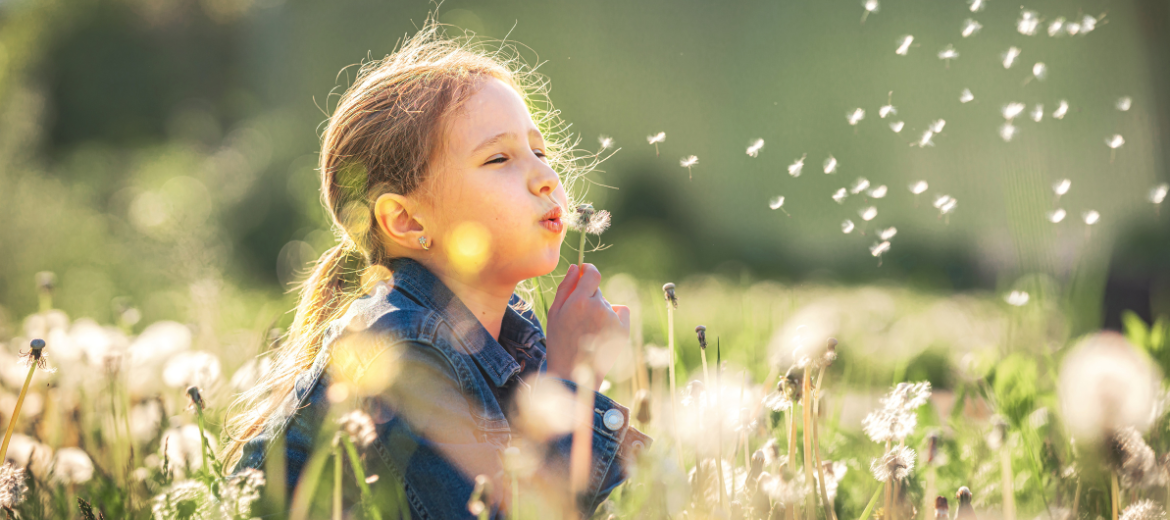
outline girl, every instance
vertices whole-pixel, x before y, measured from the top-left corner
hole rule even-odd
[[[525,440],[524,459],[534,460],[533,481],[567,492],[572,434],[562,430],[543,438],[521,435],[512,412],[534,385],[553,385],[563,392],[593,392],[594,408],[591,434],[588,481],[573,498],[580,513],[588,517],[625,477],[625,467],[650,440],[630,426],[629,410],[590,388],[577,388],[570,380],[574,368],[586,364],[599,384],[625,343],[593,340],[600,337],[629,338],[629,308],[610,304],[601,296],[599,271],[590,264],[570,266],[548,310],[548,333],[515,290],[523,281],[551,273],[557,266],[570,202],[564,186],[593,166],[579,167],[546,96],[547,82],[512,57],[445,37],[431,15],[422,29],[394,54],[363,66],[355,82],[341,97],[323,135],[319,166],[324,202],[342,239],[321,257],[303,287],[294,322],[265,379],[234,402],[225,457],[229,467],[263,469],[270,457],[282,457],[288,496],[292,494],[315,445],[327,415],[334,418],[342,403],[353,402],[374,418],[366,456],[367,472],[394,476],[402,483],[413,518],[469,518],[468,502],[478,477],[490,484],[489,513],[500,516],[510,509],[509,474],[503,470],[504,450]],[[362,267],[360,280],[346,280],[352,266]]]

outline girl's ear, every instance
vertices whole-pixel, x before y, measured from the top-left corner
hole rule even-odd
[[[377,198],[374,207],[374,216],[377,220],[378,226],[392,242],[406,249],[419,249],[419,237],[424,235],[424,227],[421,216],[418,214],[419,206],[417,202],[408,197],[392,193],[384,193]]]

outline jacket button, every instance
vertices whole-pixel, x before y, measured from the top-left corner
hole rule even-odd
[[[615,431],[620,429],[625,424],[625,418],[621,411],[616,409],[609,409],[603,416],[603,424],[609,429]]]

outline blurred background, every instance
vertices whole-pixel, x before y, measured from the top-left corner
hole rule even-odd
[[[742,286],[764,279],[790,283],[894,285],[928,293],[1057,291],[1074,333],[1119,325],[1120,311],[1131,308],[1146,320],[1170,312],[1170,212],[1149,200],[1151,189],[1170,178],[1170,7],[1164,0],[1036,0],[1022,6],[1040,16],[1034,36],[1020,32],[1021,4],[992,0],[978,13],[962,0],[890,0],[864,19],[861,2],[757,1],[727,3],[685,0],[595,1],[446,0],[439,19],[489,38],[523,43],[527,59],[552,80],[551,98],[587,150],[599,150],[599,136],[611,136],[618,152],[603,163],[586,198],[615,215],[605,249],[589,257],[604,270],[658,283],[709,272]],[[363,60],[384,57],[436,7],[431,2],[394,0],[2,0],[0,9],[0,336],[11,336],[38,306],[34,272],[57,273],[55,307],[108,324],[126,307],[138,308],[142,324],[171,318],[208,330],[261,329],[292,320],[293,287],[308,264],[332,244],[315,170],[322,123]],[[1026,104],[1011,141],[1001,138],[1002,107],[1012,101]],[[898,229],[881,259],[870,254],[878,229]],[[861,176],[872,186],[837,202],[833,192],[855,186]],[[914,146],[938,118],[946,121],[929,146]],[[931,203],[945,194],[957,202],[945,216]],[[1022,51],[1013,66],[1005,69],[1003,54],[1013,45]],[[1087,16],[1098,22],[1092,31],[1067,28]],[[967,18],[978,19],[982,30],[963,37]],[[756,138],[766,142],[755,158],[744,152]],[[921,179],[930,187],[917,197],[907,187]],[[1068,193],[1057,197],[1052,184],[1068,178]],[[801,177],[791,176],[789,166],[805,156]],[[678,161],[691,154],[699,158],[689,173]],[[1105,140],[1122,134],[1125,145],[1111,150]],[[858,212],[872,205],[878,213],[867,223]],[[938,56],[950,44],[959,55],[949,61]],[[846,116],[859,107],[866,112],[853,126]],[[1060,207],[1068,217],[1054,224],[1048,215]],[[903,56],[896,53],[906,34],[914,37]],[[822,171],[830,155],[839,165],[831,175]],[[656,151],[646,136],[666,132]],[[866,193],[883,184],[889,191],[880,199]],[[897,112],[880,118],[879,108],[889,102]],[[1085,224],[1088,211],[1098,211],[1099,222]],[[784,195],[783,213],[768,206]],[[1052,117],[1064,99],[1068,114]],[[846,218],[857,228],[843,234]]]

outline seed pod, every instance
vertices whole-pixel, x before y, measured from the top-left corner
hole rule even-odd
[[[197,386],[189,386],[186,391],[190,399],[192,404],[202,411],[204,404],[200,390]]]
[[[675,292],[675,283],[667,283],[663,285],[664,295],[665,299],[669,302],[677,309],[678,301]]]
[[[695,329],[701,349],[705,350],[707,346],[706,333],[706,327],[703,325],[698,325]]]

